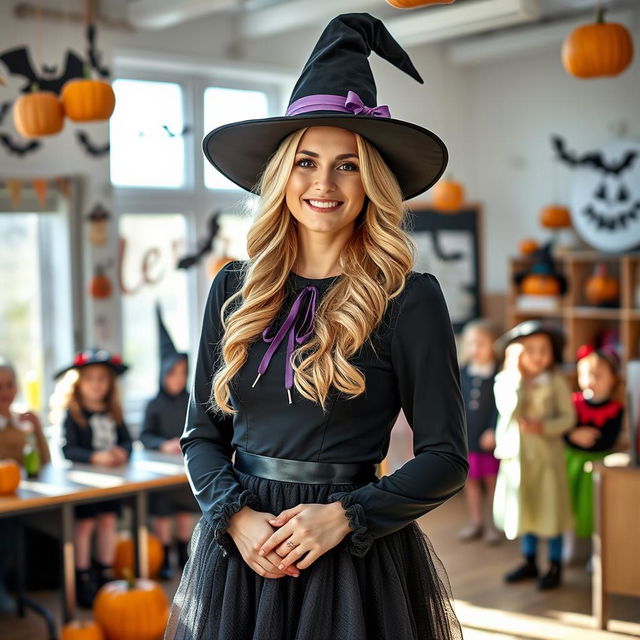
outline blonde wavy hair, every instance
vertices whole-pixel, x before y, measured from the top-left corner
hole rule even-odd
[[[358,351],[382,318],[389,301],[401,293],[405,285],[405,279],[414,262],[415,248],[403,227],[407,213],[398,182],[375,148],[355,132],[361,177],[366,195],[364,207],[356,220],[355,229],[340,255],[341,278],[324,294],[318,306],[314,334],[308,342],[295,349],[292,356],[295,387],[301,395],[325,408],[331,386],[353,398],[365,392],[365,375],[348,360]],[[297,222],[286,205],[285,192],[299,142],[306,129],[302,128],[285,138],[266,166],[258,186],[261,202],[247,239],[248,259],[241,289],[226,300],[220,311],[224,332],[221,344],[221,365],[213,377],[210,401],[211,408],[226,413],[235,413],[230,404],[230,383],[247,359],[249,347],[276,318],[285,297],[285,284],[297,258]],[[225,318],[227,309],[237,298],[241,303]]]
[[[49,418],[52,424],[59,424],[64,418],[65,411],[68,411],[75,422],[82,427],[86,427],[88,423],[82,409],[83,404],[79,384],[82,374],[82,368],[75,368],[66,372],[57,384],[51,397]],[[100,364],[90,365],[91,366],[103,366],[108,370],[110,379],[109,388],[105,397],[106,411],[119,425],[124,421],[122,406],[116,373],[109,366]]]

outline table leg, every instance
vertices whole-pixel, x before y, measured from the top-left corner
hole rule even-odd
[[[148,538],[149,535],[147,522],[148,502],[146,491],[139,491],[135,497],[135,514],[134,521],[135,525],[136,555],[136,575],[142,578],[149,578]]]
[[[62,590],[63,620],[65,624],[73,619],[75,611],[75,601],[76,597],[75,588],[75,569],[74,546],[74,505],[65,502],[62,506],[62,562],[63,586]]]

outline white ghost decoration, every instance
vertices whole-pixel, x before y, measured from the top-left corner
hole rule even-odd
[[[605,144],[601,149],[578,156],[567,150],[560,138],[554,138],[554,144],[562,160],[573,168],[574,176],[571,189],[571,216],[576,231],[588,244],[599,250],[607,252],[622,252],[640,247],[640,141],[618,139]]]

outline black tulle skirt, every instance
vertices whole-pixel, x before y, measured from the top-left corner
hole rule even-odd
[[[427,537],[415,522],[394,533],[377,539],[362,558],[350,553],[344,541],[320,557],[297,578],[287,576],[277,579],[262,578],[246,564],[239,553],[225,554],[216,542],[213,528],[202,518],[197,524],[192,538],[190,555],[172,605],[165,640],[450,640],[463,638],[460,626],[454,612],[448,578]],[[363,485],[310,484],[279,481],[251,475],[235,470],[239,483],[258,497],[260,504],[259,510],[277,514],[300,503],[327,503],[330,493],[351,490]]]

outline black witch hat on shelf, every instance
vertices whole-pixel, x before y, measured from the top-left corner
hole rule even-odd
[[[557,270],[552,255],[552,242],[550,241],[535,251],[532,256],[533,260],[532,266],[525,270],[515,273],[513,277],[514,283],[519,286],[525,277],[532,275],[538,275],[551,276],[558,282],[560,295],[566,293],[567,289],[567,281],[564,275]]]
[[[418,125],[392,118],[387,105],[377,105],[376,86],[368,58],[372,50],[420,83],[425,84],[407,54],[392,36],[380,20],[366,13],[342,14],[332,20],[321,35],[294,88],[284,116],[235,122],[218,127],[207,134],[203,141],[204,154],[214,167],[236,184],[249,191],[255,191],[260,176],[267,162],[284,138],[298,129],[311,126],[333,126],[345,128],[361,135],[374,145],[398,180],[405,200],[425,191],[439,179],[447,165],[448,155],[445,145],[436,134]]]
[[[183,360],[188,363],[188,354],[177,351],[163,321],[160,305],[156,303],[156,313],[158,330],[160,369],[160,388],[163,388],[163,382],[166,375],[178,361]]]

